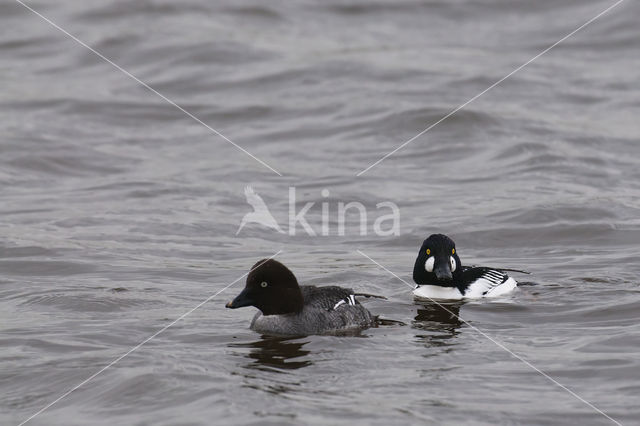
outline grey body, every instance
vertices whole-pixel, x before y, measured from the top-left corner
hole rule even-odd
[[[268,334],[289,335],[328,334],[344,331],[362,329],[375,325],[376,318],[370,314],[368,310],[355,300],[355,304],[349,304],[349,297],[354,294],[352,290],[335,286],[320,287],[312,286],[300,286],[304,302],[302,312],[279,315],[264,315],[259,311],[253,318],[250,328],[256,332]]]

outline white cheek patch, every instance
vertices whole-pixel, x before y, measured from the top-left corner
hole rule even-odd
[[[431,272],[433,271],[435,258],[432,256],[428,258],[425,263],[425,269],[427,272]]]
[[[452,256],[450,257],[451,271],[454,272],[456,270],[457,264],[456,260]]]

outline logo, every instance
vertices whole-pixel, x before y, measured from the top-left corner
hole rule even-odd
[[[251,186],[246,186],[244,192],[247,203],[253,208],[253,212],[245,214],[236,233],[236,237],[246,224],[250,223],[256,223],[275,230],[280,233],[284,233],[284,232],[270,212],[263,199],[256,193]]]
[[[295,236],[299,227],[310,236],[328,236],[332,235],[345,236],[349,229],[351,233],[358,233],[362,236],[367,235],[370,231],[379,236],[400,236],[400,214],[398,206],[394,203],[389,201],[378,202],[375,209],[376,217],[370,230],[368,219],[372,216],[364,204],[358,201],[345,202],[341,201],[334,203],[327,201],[320,202],[320,208],[314,208],[317,202],[307,202],[298,212],[296,202],[296,187],[289,187],[288,196],[288,233],[283,229],[271,213],[263,199],[255,192],[251,186],[246,186],[244,192],[247,203],[252,207],[253,211],[245,214],[235,235],[239,235],[242,229],[249,224],[257,224],[284,234]],[[320,216],[320,223],[314,227],[307,218],[307,214],[316,218]],[[330,191],[326,188],[321,191],[321,196],[326,199],[329,197]],[[354,215],[359,220],[353,223]]]

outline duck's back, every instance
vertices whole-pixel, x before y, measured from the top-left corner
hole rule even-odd
[[[375,317],[355,299],[354,292],[350,289],[334,286],[321,287],[311,286],[300,286],[304,302],[303,311],[293,314],[264,316],[260,311],[255,316],[251,324],[251,329],[258,332],[269,334],[295,335],[322,334],[369,327],[375,324]]]

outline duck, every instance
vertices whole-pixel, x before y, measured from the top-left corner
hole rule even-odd
[[[299,335],[330,334],[362,330],[376,325],[377,318],[373,315],[358,301],[357,296],[380,297],[361,293],[355,293],[352,289],[335,286],[300,285],[292,271],[283,264],[273,259],[262,259],[252,267],[247,277],[245,288],[231,301],[226,304],[227,308],[234,309],[249,306],[253,306],[259,310],[252,319],[250,329],[263,334],[283,336]]]
[[[517,281],[506,273],[507,269],[500,269],[477,266],[463,266],[453,240],[444,234],[433,234],[424,240],[415,262],[413,272],[413,279],[417,286],[413,291],[415,299],[445,299],[458,300],[468,298],[478,298],[503,296],[517,289]]]

